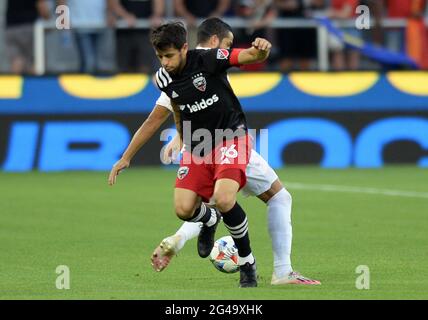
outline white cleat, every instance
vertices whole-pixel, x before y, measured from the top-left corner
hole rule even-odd
[[[154,251],[151,257],[151,264],[155,270],[155,271],[160,272],[164,270],[169,264],[171,260],[178,252],[177,246],[179,239],[173,235],[162,240],[158,247]]]
[[[290,284],[307,285],[321,285],[321,282],[317,280],[310,279],[303,276],[300,273],[293,271],[287,275],[281,278],[277,278],[275,274],[272,275],[271,285],[286,285]]]

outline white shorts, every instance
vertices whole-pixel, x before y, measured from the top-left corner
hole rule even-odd
[[[279,178],[275,172],[263,158],[253,149],[251,152],[251,154],[248,165],[246,169],[247,183],[241,191],[245,197],[252,196],[257,196],[265,192],[271,188],[271,185]]]

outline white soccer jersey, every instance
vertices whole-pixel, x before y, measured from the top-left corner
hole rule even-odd
[[[274,170],[270,167],[266,160],[259,154],[253,149],[246,169],[247,182],[245,186],[241,191],[244,196],[257,196],[265,192],[270,189],[272,184],[278,179],[278,177]],[[164,107],[173,113],[173,110],[170,99],[163,91],[157,100],[156,104]],[[208,49],[206,48],[198,47],[195,49]]]
[[[169,98],[165,92],[162,92],[158,99],[157,98],[156,104],[166,108],[171,112],[173,112],[173,108],[172,107],[170,98]]]

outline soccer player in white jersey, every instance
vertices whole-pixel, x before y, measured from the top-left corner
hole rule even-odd
[[[268,206],[268,229],[271,237],[274,256],[274,270],[271,281],[271,285],[297,284],[308,285],[316,285],[321,283],[316,280],[309,279],[292,270],[291,261],[291,250],[292,236],[291,213],[292,198],[288,191],[284,188],[275,172],[258,153],[253,150],[246,170],[247,184],[242,190],[243,194],[247,196],[256,196]],[[170,98],[163,92],[156,103],[155,107],[147,119],[136,133],[128,148],[122,157],[114,166],[110,175],[110,180],[114,180],[119,171],[129,166],[130,160],[164,122],[173,111]],[[164,238],[152,254],[152,264],[156,271],[161,271],[167,267],[172,257],[182,249],[187,241],[198,236],[201,229],[201,223],[185,222],[174,235]],[[198,30],[198,49],[222,48],[226,49],[231,47],[233,43],[233,35],[231,27],[218,18],[209,18],[202,23]],[[163,156],[164,160],[170,159],[181,148],[178,134],[164,150]]]

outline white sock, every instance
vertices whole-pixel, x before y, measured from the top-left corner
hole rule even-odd
[[[274,272],[276,276],[280,278],[286,275],[292,271],[291,260],[292,231],[291,218],[291,214],[292,198],[288,191],[284,188],[276,194],[267,202],[268,210],[268,225],[269,231],[272,241],[272,246],[274,257]]]
[[[241,266],[248,262],[251,264],[253,264],[255,260],[253,255],[251,252],[249,255],[245,257],[240,257],[239,255],[238,264]]]
[[[197,237],[199,235],[202,225],[202,223],[198,222],[195,223],[191,222],[184,222],[180,228],[179,228],[175,234],[175,235],[180,237],[180,240],[177,245],[177,249],[180,250],[182,249],[187,241]]]

